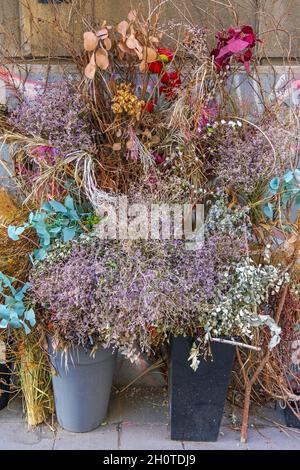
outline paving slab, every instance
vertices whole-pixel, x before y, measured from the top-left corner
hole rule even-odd
[[[220,431],[219,438],[217,442],[202,442],[184,441],[183,446],[185,450],[246,450],[248,449],[247,445],[240,443],[240,432],[222,425]]]
[[[253,425],[260,426],[285,425],[285,421],[283,409],[277,404],[271,403],[265,406],[258,406],[260,405],[251,406],[250,410],[249,419],[249,426]],[[230,425],[234,423],[239,426],[242,422],[243,408],[242,406],[233,406],[230,402],[226,402],[225,406],[223,419],[222,424],[226,424]]]
[[[45,426],[41,426],[34,429],[29,429],[25,422],[21,421],[19,423],[11,421],[12,422],[1,422],[0,429],[0,450],[52,450],[54,443],[54,436]]]
[[[62,430],[56,422],[53,429],[46,425],[40,426],[34,429],[29,429],[22,412],[22,401],[18,398],[12,401],[6,409],[0,411],[0,450],[21,450],[25,449],[36,450],[46,450],[50,449],[61,450],[140,450],[235,450],[300,450],[300,429],[286,428],[282,409],[271,404],[267,407],[252,407],[249,422],[248,443],[240,444],[240,428],[242,416],[242,407],[232,406],[228,401],[225,407],[219,439],[216,443],[171,441],[169,427],[167,390],[163,388],[148,387],[133,387],[120,394],[113,393],[106,425],[101,426],[92,432],[79,434]]]
[[[179,450],[183,450],[183,444],[179,441],[170,441],[168,425],[150,424],[152,425],[139,425],[127,423],[121,425],[120,434],[120,443],[119,450]]]
[[[168,398],[166,389],[162,387],[144,388],[146,387],[138,387],[136,388],[131,388],[126,392],[119,394],[113,393],[110,401],[109,412],[107,420],[110,423],[120,423],[122,422],[134,424],[162,424],[167,425],[169,420],[168,405]]]
[[[281,429],[277,427],[257,427],[253,425],[248,428],[248,439],[247,443],[243,444],[240,441],[240,431],[224,426],[221,427],[219,438],[217,442],[183,442],[184,449],[187,450],[300,450],[300,432],[298,435],[296,430],[284,427]]]
[[[292,429],[284,428],[279,429],[275,427],[258,428],[254,426],[249,429],[248,443],[247,443],[249,450],[300,450],[300,433],[297,433],[297,431]]]
[[[112,426],[108,425],[106,426],[101,426],[95,430],[87,433],[74,433],[58,428],[54,444],[54,450],[118,450],[118,430],[117,426]]]
[[[18,399],[14,399],[9,402],[8,406],[0,411],[0,423],[13,422],[22,422],[24,415],[22,407],[22,402],[21,400],[17,398]]]

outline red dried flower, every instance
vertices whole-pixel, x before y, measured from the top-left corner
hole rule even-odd
[[[156,105],[156,100],[151,100],[147,102],[147,110],[150,114],[151,113],[154,111],[155,103]]]
[[[170,73],[165,73],[162,77],[160,82],[164,85],[159,88],[160,93],[164,93],[165,94],[167,99],[169,100],[173,99],[176,95],[175,89],[181,86],[182,82],[180,77],[179,72],[174,72]]]
[[[172,61],[173,57],[173,53],[171,49],[163,48],[158,48],[157,52],[158,54],[158,60],[155,61],[148,64],[148,70],[152,73],[159,74],[163,71],[164,63],[169,63]]]
[[[174,72],[168,73],[166,72],[162,77],[160,82],[168,86],[175,87],[179,87],[182,83],[179,73],[180,72]]]
[[[152,62],[149,64],[148,65],[148,70],[152,73],[156,74],[160,74],[163,68],[163,62],[161,61],[155,60],[157,61]]]
[[[158,333],[157,328],[151,325],[148,328],[148,330],[150,334],[150,335],[152,338],[156,338],[158,335]]]
[[[157,165],[160,165],[164,163],[165,161],[165,157],[157,153],[153,153],[154,160]]]
[[[219,71],[229,64],[231,57],[235,57],[236,61],[243,63],[248,73],[250,72],[250,62],[252,57],[252,53],[251,49],[254,48],[258,41],[252,27],[248,25],[246,25],[240,28],[229,28],[228,31],[221,31],[217,33],[218,44],[211,54],[214,58],[216,66]]]
[[[159,58],[164,62],[168,63],[172,61],[173,59],[173,53],[171,49],[167,48],[158,48],[157,53],[158,51]]]

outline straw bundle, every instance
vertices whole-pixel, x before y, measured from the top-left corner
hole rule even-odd
[[[2,188],[0,191],[0,271],[21,281],[26,280],[30,269],[30,262],[29,255],[37,245],[35,234],[31,231],[26,232],[18,241],[14,241],[9,238],[7,232],[7,227],[10,225],[21,225],[28,219],[28,215],[30,211],[26,206],[19,206],[15,200]]]
[[[38,330],[32,331],[30,335],[26,335],[23,331],[19,330],[15,335],[16,339],[17,349],[15,353],[15,371],[19,378],[19,387],[24,399],[24,406],[26,414],[26,418],[30,426],[36,426],[46,421],[48,417],[53,415],[54,411],[54,406],[51,381],[51,367],[48,360],[48,355],[45,346],[45,335]]]

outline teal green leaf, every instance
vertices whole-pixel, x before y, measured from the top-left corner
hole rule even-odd
[[[52,234],[57,234],[61,232],[62,228],[63,227],[55,227],[51,229],[48,231]]]
[[[10,287],[11,286],[11,282],[12,282],[16,279],[12,278],[9,279],[6,275],[5,275],[1,272],[0,273],[0,281],[1,279],[6,287]]]
[[[294,178],[293,172],[291,170],[287,170],[284,175],[284,177],[283,177],[285,182],[288,183]]]
[[[45,249],[41,248],[42,249],[38,249],[34,250],[33,254],[36,260],[42,261],[43,260],[47,257],[47,251]]]
[[[294,202],[296,208],[299,209],[300,207],[300,191],[296,196]]]
[[[63,213],[67,213],[67,210],[65,206],[61,203],[57,201],[53,200],[49,201],[50,206],[54,209],[55,212]]]
[[[14,226],[9,225],[7,231],[8,237],[15,241],[19,240],[19,237],[17,233],[16,232],[17,228]]]
[[[269,185],[272,190],[277,192],[278,189],[280,185],[280,177],[276,176],[278,177],[273,178],[270,182]]]
[[[76,229],[73,227],[65,227],[63,230],[63,239],[65,243],[73,239],[76,233]]]
[[[25,316],[24,317],[30,324],[33,328],[35,326],[36,322],[34,310],[32,308],[25,312]]]
[[[28,326],[24,321],[20,320],[20,327],[22,323],[23,326],[26,334],[27,336],[30,332],[30,330]]]
[[[0,305],[0,317],[7,320],[10,318],[10,312],[7,306],[3,305]]]
[[[74,202],[71,196],[69,194],[65,199],[64,203],[66,208],[68,208],[70,210],[75,210],[74,203]]]
[[[21,301],[22,300],[24,296],[27,291],[31,286],[29,282],[28,282],[24,284],[22,288],[18,290],[18,291],[14,296],[17,301]]]
[[[269,219],[273,219],[273,207],[271,203],[266,204],[263,208],[263,211],[267,218],[268,217]]]
[[[294,172],[295,178],[298,183],[300,183],[300,170],[298,169],[297,168]]]
[[[48,212],[52,212],[53,210],[53,209],[50,204],[49,202],[44,202],[41,207],[42,209],[43,210]]]
[[[4,319],[0,322],[0,328],[3,329],[7,328],[8,324],[8,321]]]

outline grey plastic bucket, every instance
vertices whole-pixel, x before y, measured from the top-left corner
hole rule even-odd
[[[90,431],[98,427],[106,418],[112,384],[116,355],[111,349],[99,348],[93,357],[81,347],[71,349],[68,354],[67,367],[66,369],[66,355],[60,350],[53,352],[52,341],[48,338],[49,352],[51,362],[57,374],[52,377],[57,420],[61,427],[69,431],[82,433]]]

